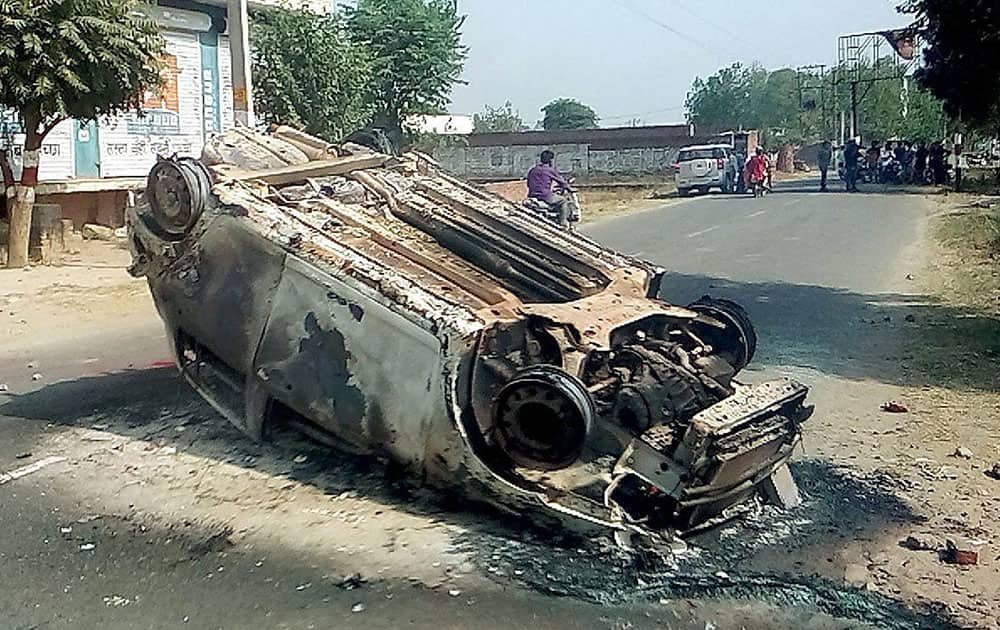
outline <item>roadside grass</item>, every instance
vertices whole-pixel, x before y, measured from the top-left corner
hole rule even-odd
[[[653,208],[671,203],[676,199],[676,188],[671,182],[659,185],[639,186],[608,186],[582,188],[579,192],[583,224]]]
[[[954,206],[939,214],[933,219],[932,232],[935,242],[935,250],[932,265],[938,268],[933,289],[946,301],[954,305],[967,307],[992,315],[1000,315],[1000,210],[979,208],[970,201]]]
[[[920,283],[927,294],[933,298],[934,306],[914,309],[916,332],[907,342],[908,367],[933,378],[929,380],[948,390],[995,392],[1000,388],[1000,376],[995,367],[1000,354],[1000,211],[975,206],[976,195],[951,195],[938,199],[942,209],[931,218],[928,233],[927,267]],[[916,400],[919,396],[915,391],[910,397]],[[1000,399],[990,403],[1000,406]]]

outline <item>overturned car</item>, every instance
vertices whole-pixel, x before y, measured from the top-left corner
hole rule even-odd
[[[795,494],[787,464],[811,408],[804,404],[807,388],[787,379],[747,387],[735,379],[755,353],[756,337],[745,312],[735,303],[705,298],[682,309],[659,299],[661,271],[561,229],[494,195],[449,176],[422,154],[391,157],[351,144],[335,147],[285,127],[265,135],[238,128],[210,142],[201,159],[162,159],[151,171],[143,201],[128,211],[134,275],[146,276],[184,376],[218,411],[256,440],[264,437],[271,422],[289,422],[318,440],[352,453],[382,453],[430,484],[452,487],[511,512],[583,530],[606,527],[628,535],[667,536],[694,528],[755,495]]]

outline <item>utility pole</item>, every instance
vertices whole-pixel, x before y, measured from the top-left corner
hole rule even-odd
[[[232,71],[232,85],[235,121],[238,125],[253,126],[254,122],[254,114],[252,104],[252,81],[249,60],[249,26],[247,0],[227,0],[227,12]]]
[[[858,82],[852,80],[851,87],[851,137],[854,138],[858,136],[858,96],[857,92]]]

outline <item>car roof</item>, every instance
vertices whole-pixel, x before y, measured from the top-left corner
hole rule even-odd
[[[725,144],[709,144],[705,145],[693,145],[681,147],[679,150],[681,151],[690,150],[715,149],[716,148],[731,149],[735,148],[731,145]]]

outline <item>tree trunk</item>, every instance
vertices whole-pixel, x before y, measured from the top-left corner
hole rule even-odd
[[[783,145],[779,152],[776,167],[779,172],[789,173],[794,171],[794,163],[795,147],[791,145]]]
[[[29,261],[29,242],[32,214],[35,198],[35,188],[37,181],[41,142],[45,135],[38,133],[37,124],[26,124],[26,139],[23,153],[21,182],[13,186],[13,195],[9,196],[10,226],[8,241],[8,268],[19,268],[27,266]]]
[[[12,187],[13,195],[9,196],[10,226],[8,240],[8,268],[19,268],[27,266],[31,218],[35,195],[34,186],[26,186],[18,184]]]

